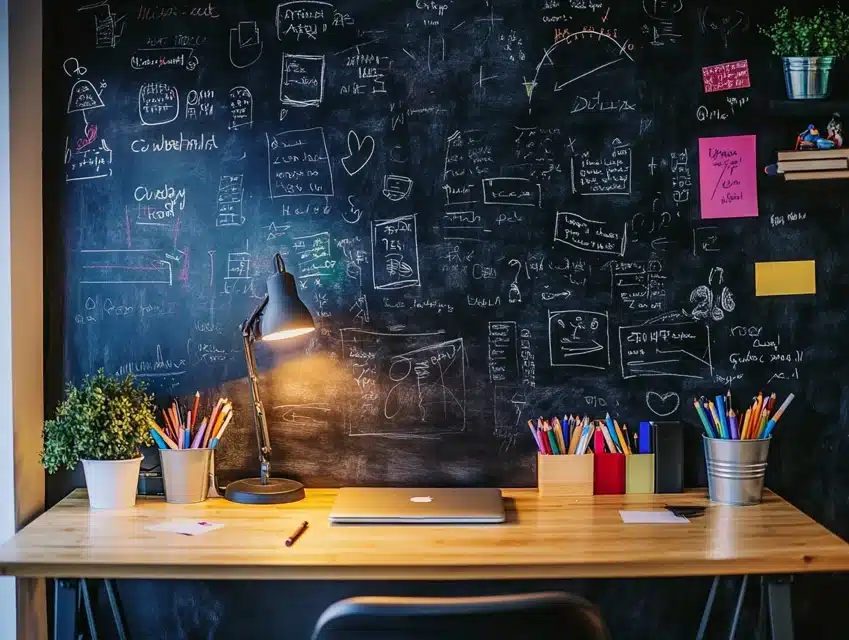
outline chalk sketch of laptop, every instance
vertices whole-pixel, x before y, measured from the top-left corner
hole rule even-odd
[[[505,515],[501,491],[493,488],[341,488],[329,515],[330,523],[411,524],[483,524],[504,523]]]

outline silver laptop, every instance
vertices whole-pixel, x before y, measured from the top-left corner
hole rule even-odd
[[[430,524],[442,523],[455,524],[474,524],[503,523],[506,518],[500,489],[487,488],[442,488],[438,489],[374,488],[341,488],[330,513],[329,519],[331,523]]]

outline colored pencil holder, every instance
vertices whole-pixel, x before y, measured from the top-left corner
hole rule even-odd
[[[710,502],[729,505],[753,505],[761,502],[764,484],[764,479],[771,438],[752,440],[734,440],[709,438],[703,434],[709,489]]]
[[[595,453],[594,458],[594,495],[601,495],[624,494],[626,485],[626,455],[617,453]]]
[[[182,504],[197,503],[206,500],[209,490],[209,473],[212,449],[164,449],[159,451],[161,463],[164,489],[166,501],[170,503]]]
[[[546,455],[537,453],[538,490],[541,497],[565,497],[592,496],[594,492],[594,474],[593,460],[595,456],[591,454],[577,455]]]
[[[626,478],[625,493],[630,494],[643,494],[654,493],[655,489],[655,463],[654,454],[634,454],[625,456]]]

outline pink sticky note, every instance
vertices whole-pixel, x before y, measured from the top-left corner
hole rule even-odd
[[[756,217],[758,213],[756,159],[756,135],[739,136],[699,138],[700,198],[702,219]]]
[[[729,62],[706,67],[702,69],[704,88],[706,93],[751,87],[748,64],[747,60],[739,60],[741,61]]]

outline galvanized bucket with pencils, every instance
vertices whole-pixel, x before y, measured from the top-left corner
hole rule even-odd
[[[693,405],[705,430],[703,437],[708,478],[710,500],[715,503],[734,505],[748,505],[761,503],[771,435],[776,425],[794,398],[794,394],[790,393],[784,402],[775,412],[776,394],[766,395],[759,393],[745,412],[734,412],[731,394],[729,390],[726,395],[716,395],[716,403],[703,399],[693,399]]]
[[[764,484],[764,480],[771,437],[761,439],[743,440],[717,439],[703,435],[710,498],[711,502],[730,505],[749,505],[761,503]]]
[[[160,449],[160,456],[166,501],[170,503],[185,504],[201,502],[207,499],[209,488],[210,464],[213,448],[199,448],[197,449]]]

